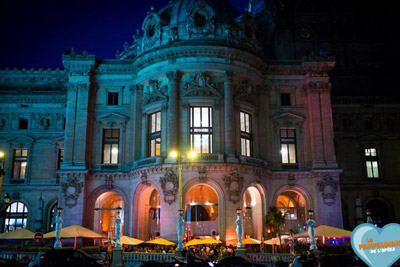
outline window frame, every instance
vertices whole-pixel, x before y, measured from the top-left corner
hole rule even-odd
[[[118,128],[103,128],[102,148],[102,164],[107,165],[115,165],[119,164],[120,154],[120,129]],[[117,144],[118,153],[116,162],[113,162],[113,158],[112,151],[114,147],[112,146],[116,144]],[[108,145],[112,145],[110,146],[109,155],[109,163],[105,162],[105,146]],[[106,131],[107,131],[110,130],[111,132],[111,137],[106,137]],[[113,130],[117,130],[118,133],[116,137],[113,136]]]
[[[12,181],[24,181],[26,178],[28,166],[28,158],[29,152],[27,148],[15,148],[13,154],[12,174],[10,177],[11,182]],[[21,171],[23,162],[24,164],[25,162],[23,177],[21,175]],[[16,175],[16,164],[18,164],[18,178]],[[19,150],[20,152],[17,154],[21,154],[20,155],[16,155]],[[26,151],[25,156],[24,155],[23,151]]]
[[[4,233],[7,232],[20,229],[27,228],[28,224],[28,218],[29,210],[26,204],[21,201],[13,201],[7,207],[6,206],[4,219],[2,232]],[[18,227],[17,221],[18,219],[22,219],[22,227]],[[19,208],[19,203],[23,204],[22,208],[23,212],[18,212]],[[12,205],[16,203],[16,211],[12,213]],[[9,224],[10,220],[14,220],[14,224]],[[10,225],[14,227],[14,229],[10,229]]]
[[[291,106],[291,94],[286,92],[282,92],[284,93],[280,93],[280,100],[281,100],[280,102],[281,106],[285,106],[286,107]]]
[[[197,153],[202,154],[213,154],[213,106],[195,106],[189,106],[189,134],[190,146],[191,150]],[[195,109],[200,108],[200,126],[194,126],[195,124],[194,118],[195,114]],[[200,136],[200,151],[197,151],[195,145],[194,147],[194,142],[195,136]],[[205,120],[203,122],[203,109],[207,109],[208,126],[202,126]],[[203,148],[203,136],[208,136],[208,152],[202,152],[206,150]]]
[[[380,166],[379,156],[378,149],[375,147],[364,148],[365,163],[366,167],[366,177],[369,179],[373,180],[377,179],[381,179],[381,175]],[[375,176],[374,165],[374,161],[376,164],[376,168],[377,176]],[[376,151],[375,152],[375,155],[372,155],[372,150]],[[368,171],[368,167],[370,167],[371,168],[371,172]],[[368,166],[368,162],[371,165],[369,166]],[[366,154],[368,153],[369,155]],[[369,175],[371,174],[372,176]]]
[[[294,128],[288,128],[282,127],[284,128],[280,128],[279,135],[280,133],[280,151],[282,164],[288,166],[294,166],[298,164],[297,150],[297,146],[296,129]],[[287,153],[287,162],[284,162],[284,156],[282,152],[283,148],[282,149],[283,145],[286,145]],[[294,145],[294,161],[296,162],[290,162],[291,160],[290,145]],[[282,137],[282,131],[285,130],[286,132],[286,137]],[[293,131],[293,137],[289,137],[289,132],[287,131]],[[284,140],[286,139],[291,139],[289,140]]]
[[[107,91],[107,106],[118,106],[119,104],[119,92],[113,91]],[[112,96],[112,98],[110,101],[110,96]]]
[[[160,110],[149,114],[148,117],[148,132],[147,141],[148,139],[147,146],[148,144],[147,155],[150,157],[154,157],[161,156],[161,149],[162,119],[162,113]],[[153,115],[155,119],[155,121],[154,125],[156,129],[153,130]],[[157,144],[159,145],[159,153],[157,153]],[[153,149],[152,142],[154,141],[154,152]],[[157,126],[159,126],[159,130],[157,130]],[[159,140],[159,143],[156,142]]]
[[[253,132],[252,128],[253,124],[252,119],[252,115],[249,113],[242,111],[241,110],[239,115],[240,125],[240,152],[242,156],[244,156],[251,157],[253,153]],[[242,123],[242,113],[244,116],[244,128],[243,130]],[[245,152],[244,154],[243,147],[244,146],[245,146]],[[247,149],[247,142],[245,141],[248,141],[248,145],[249,147]],[[246,128],[249,128],[248,132],[247,133]],[[246,116],[248,116],[248,119],[246,119]],[[248,125],[245,123],[248,122]],[[244,140],[244,144],[243,143]]]
[[[22,117],[19,118],[18,130],[28,130],[29,128],[29,119]],[[22,121],[26,122],[26,128],[24,127],[25,128],[21,128],[21,123]]]

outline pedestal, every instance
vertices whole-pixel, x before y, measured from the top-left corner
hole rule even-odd
[[[235,251],[235,256],[239,256],[243,258],[245,258],[245,254],[246,250],[243,248],[237,248]]]
[[[111,267],[120,267],[124,266],[123,259],[123,254],[122,256],[123,250],[122,248],[114,248],[112,254],[112,260]]]
[[[183,249],[176,249],[175,252],[175,257],[176,257],[180,260],[184,260],[183,253],[182,255]]]

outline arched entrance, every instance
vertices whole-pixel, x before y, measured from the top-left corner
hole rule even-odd
[[[124,202],[122,197],[118,193],[114,192],[105,192],[98,197],[95,203],[94,223],[93,227],[94,231],[108,235],[115,236],[115,221],[117,213],[116,208],[121,207],[122,209],[120,214],[122,223],[120,228],[123,229],[124,219]]]
[[[218,198],[217,194],[214,189],[209,186],[202,184],[194,186],[190,189],[186,195],[185,204],[186,202],[185,213],[185,227],[186,239],[189,240],[195,237],[211,236],[215,236],[219,235],[219,217]]]
[[[252,186],[246,189],[243,196],[243,223],[244,235],[260,240],[263,235],[263,220],[262,203],[262,199],[261,195],[259,191],[256,187]]]
[[[145,186],[141,188],[141,189],[136,200],[137,206],[137,215],[136,219],[137,231],[137,235],[139,239],[146,240],[152,239],[153,237],[160,236],[160,220],[161,202],[160,195],[156,189],[152,186]]]
[[[383,201],[379,199],[373,199],[368,202],[366,206],[366,210],[369,210],[371,213],[371,217],[373,221],[373,223],[379,227],[382,227],[390,222],[390,218],[389,209],[386,203]]]
[[[306,218],[306,202],[304,197],[300,193],[293,191],[288,190],[283,192],[279,195],[277,199],[276,206],[282,213],[285,219],[284,224],[282,227],[282,233],[289,233],[291,229],[295,232],[303,231]]]

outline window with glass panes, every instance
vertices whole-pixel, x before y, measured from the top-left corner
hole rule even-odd
[[[252,138],[252,136],[251,115],[247,113],[244,112],[240,112],[240,120],[241,140],[241,155],[246,156],[251,156]]]
[[[148,143],[149,153],[148,153],[150,157],[160,156],[161,154],[161,112],[159,111],[160,112],[156,112],[149,115],[149,124]]]
[[[28,150],[26,149],[14,149],[14,154],[13,169],[13,173],[12,178],[15,179],[24,179],[26,175],[27,163]]]
[[[296,136],[295,129],[283,128],[281,128],[280,131],[281,154],[282,158],[282,163],[285,164],[293,164],[297,163],[296,154]]]
[[[4,227],[4,232],[8,232],[24,228],[26,228],[27,224],[28,210],[25,204],[21,202],[13,202],[7,207],[5,216]]]
[[[212,153],[212,107],[190,107],[190,138],[191,148],[194,152],[199,153]]]
[[[379,178],[379,159],[376,148],[367,148],[369,149],[365,149],[366,166],[367,172],[367,177],[370,178]]]
[[[108,92],[108,104],[109,106],[118,105],[118,100],[119,94],[116,92]]]
[[[118,164],[119,148],[119,129],[103,129],[103,164]]]

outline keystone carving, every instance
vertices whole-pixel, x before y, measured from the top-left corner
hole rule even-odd
[[[235,170],[236,171],[232,171],[229,175],[224,175],[223,180],[229,196],[229,200],[234,204],[240,201],[240,198],[241,192],[243,188],[243,182],[244,178]]]
[[[216,88],[215,84],[211,83],[209,78],[206,74],[202,72],[203,73],[198,73],[191,77],[190,81],[185,84],[184,90],[186,91],[183,96],[184,97],[194,96],[207,97],[221,98],[222,96],[218,90]]]
[[[317,184],[319,188],[319,192],[321,192],[323,199],[324,204],[330,206],[334,205],[336,200],[336,194],[338,190],[338,181],[334,181],[332,177],[329,175],[325,175],[325,177],[317,183]]]
[[[168,169],[163,177],[160,177],[160,182],[164,197],[164,201],[170,205],[174,202],[176,201],[176,195],[178,191],[179,185],[179,181],[177,176],[173,170],[172,169]]]

